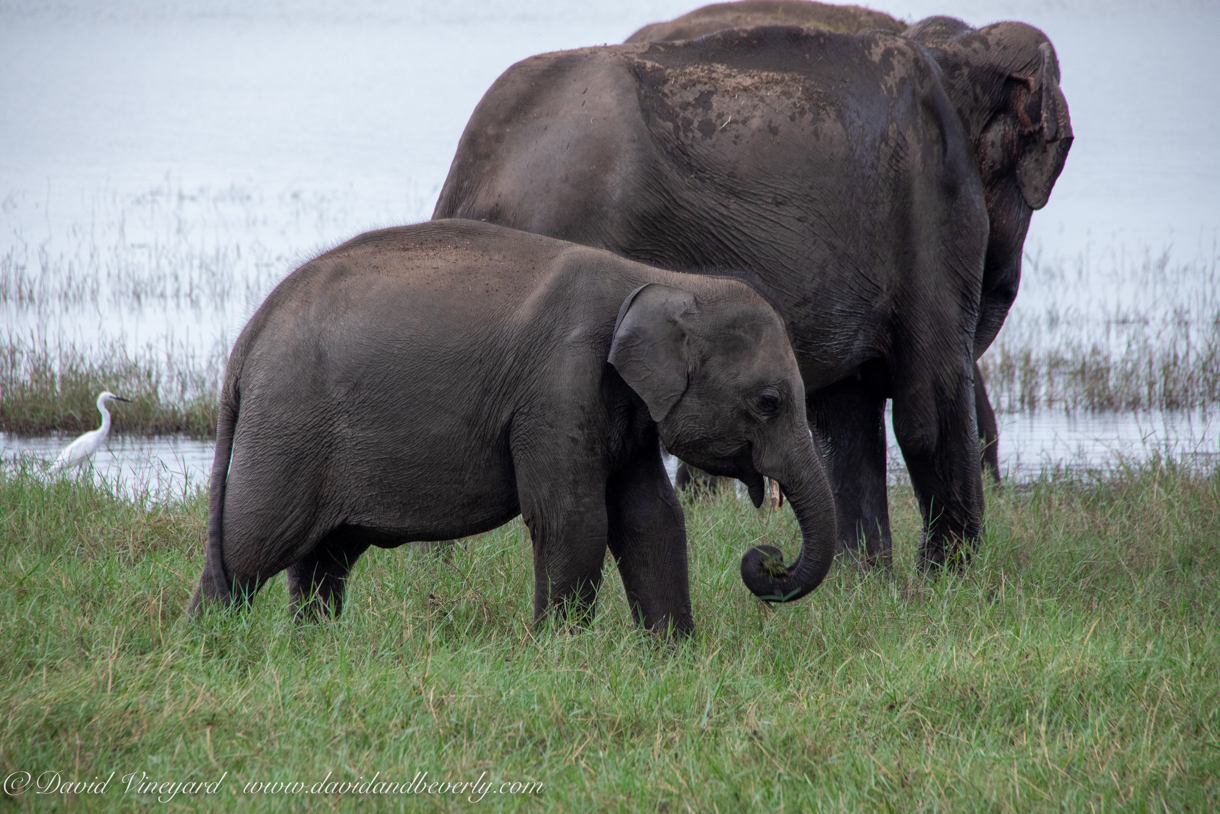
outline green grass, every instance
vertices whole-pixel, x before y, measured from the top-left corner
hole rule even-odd
[[[969,573],[929,582],[913,568],[918,524],[906,489],[891,494],[898,554],[893,572],[862,575],[838,565],[826,583],[801,603],[773,608],[753,600],[739,583],[738,556],[761,539],[793,551],[798,532],[788,510],[769,517],[731,498],[687,506],[697,636],[670,648],[633,628],[617,577],[609,571],[593,630],[576,635],[530,628],[531,553],[520,521],[466,542],[449,564],[403,550],[370,552],[357,565],[343,618],[320,626],[292,625],[282,576],[259,595],[250,614],[193,622],[182,615],[202,563],[206,511],[203,493],[166,505],[122,497],[85,479],[46,482],[22,466],[0,469],[0,775],[58,771],[66,782],[114,778],[103,795],[23,794],[12,807],[38,811],[80,804],[92,811],[162,807],[152,795],[123,791],[125,774],[158,782],[215,782],[228,772],[213,794],[177,795],[165,809],[333,810],[356,804],[415,811],[468,807],[467,795],[253,794],[250,782],[358,782],[361,777],[408,784],[425,770],[429,780],[542,783],[533,795],[488,794],[478,805],[496,810],[627,811],[857,810],[862,811],[1209,811],[1220,805],[1220,482],[1160,461],[1101,479],[1059,476],[990,495],[987,533]]]

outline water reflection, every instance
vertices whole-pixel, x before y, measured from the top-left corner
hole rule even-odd
[[[1035,412],[997,414],[1000,468],[1005,479],[1019,482],[1033,480],[1045,472],[1066,471],[1112,471],[1144,463],[1155,457],[1175,460],[1196,471],[1214,471],[1220,464],[1220,410],[1197,409],[1174,411],[1144,411],[1130,413],[1040,410]],[[887,414],[886,429],[889,445],[891,482],[908,477]]]
[[[1157,455],[1174,459],[1198,471],[1214,471],[1220,464],[1220,411],[1153,411],[1130,414],[1042,412],[999,416],[1001,468],[1007,480],[1030,481],[1045,471],[1109,470],[1142,463]],[[94,456],[90,470],[93,479],[119,485],[125,493],[156,501],[183,496],[208,485],[214,452],[214,443],[175,436],[144,438],[111,436],[109,443]],[[20,438],[0,432],[0,465],[12,467],[21,455],[49,464],[71,437]],[[887,421],[890,446],[891,478],[897,481],[907,477]],[[678,462],[670,457],[667,463],[672,478]]]
[[[82,468],[97,482],[115,484],[130,496],[144,498],[157,502],[185,496],[208,484],[213,460],[214,443],[179,436],[135,437],[110,435],[107,442]],[[73,438],[66,436],[23,438],[0,432],[0,466],[13,466],[22,456],[48,465]],[[78,470],[68,470],[66,477],[78,477]]]
[[[1154,455],[1176,460],[1200,471],[1214,470],[1220,463],[1220,412],[1197,410],[1174,412],[1155,411],[1134,413],[1016,414],[998,416],[1001,467],[1008,477],[1023,480],[1057,467],[1084,468],[1105,470],[1144,462]]]

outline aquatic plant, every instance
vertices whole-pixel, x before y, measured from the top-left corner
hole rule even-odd
[[[1121,411],[1207,407],[1220,403],[1220,276],[1216,246],[1211,247],[1209,261],[1173,262],[1169,252],[1137,256],[1078,257],[1072,262],[1045,263],[1027,257],[1021,293],[998,339],[979,362],[994,406],[999,410],[1013,412],[1049,408]]]
[[[168,175],[164,182],[135,196],[103,191],[87,202],[88,218],[47,219],[46,233],[35,239],[27,200],[11,194],[2,203],[7,241],[0,250],[0,309],[7,329],[0,342],[0,430],[30,434],[85,430],[97,391],[108,388],[134,393],[137,404],[115,423],[115,433],[185,432],[209,437],[214,432],[215,391],[231,339],[278,279],[313,253],[378,224],[365,222],[357,203],[344,197],[293,190],[267,193],[240,186],[189,189]],[[1025,258],[1021,292],[1002,331],[979,363],[997,411],[1186,409],[1220,404],[1220,254],[1214,242],[1179,261],[1170,249],[1133,255],[1107,247],[1089,247],[1076,257],[1043,259],[1037,252]],[[155,347],[130,341],[122,325],[146,325],[153,313],[175,331]],[[410,206],[419,210],[430,196],[416,189]]]
[[[0,431],[32,435],[54,432],[81,433],[96,426],[96,395],[105,389],[119,392],[132,401],[113,415],[113,432],[152,435],[179,433],[199,437],[214,436],[217,410],[217,389],[227,350],[223,342],[204,358],[188,347],[146,348],[134,354],[118,343],[84,349],[71,345],[53,344],[44,336],[7,334],[0,346]]]

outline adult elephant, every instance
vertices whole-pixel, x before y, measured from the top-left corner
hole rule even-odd
[[[691,39],[734,28],[750,28],[766,25],[791,25],[850,34],[873,28],[902,33],[908,28],[907,24],[884,13],[853,5],[840,6],[804,0],[740,0],[735,2],[709,4],[672,20],[644,26],[626,39],[625,43],[668,41]],[[998,426],[977,362],[974,371],[976,402],[976,420],[984,469],[997,486],[1001,483],[998,455]],[[680,487],[702,482],[702,478],[683,462],[678,469],[678,483]],[[707,483],[707,488],[717,489],[722,479],[712,478]]]
[[[772,299],[788,324],[806,388],[809,419],[820,435],[835,492],[840,547],[871,560],[889,561],[892,548],[885,488],[884,401],[892,398],[894,427],[925,521],[919,561],[927,568],[960,563],[980,531],[983,502],[974,411],[974,363],[997,332],[1019,283],[1020,249],[1031,212],[1045,203],[1072,141],[1053,48],[1041,31],[1019,23],[1001,23],[975,31],[947,18],[932,18],[899,35],[875,30],[849,35],[782,26],[727,31],[694,40],[609,46],[536,56],[511,67],[482,98],[463,135],[433,216],[486,220],[612,250],[628,257],[686,272],[740,272]]]

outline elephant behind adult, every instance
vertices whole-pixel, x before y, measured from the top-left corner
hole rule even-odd
[[[997,335],[1018,292],[1025,239],[1033,212],[1045,206],[1073,142],[1068,106],[1059,85],[1059,63],[1052,44],[1040,30],[1020,23],[1000,23],[977,30],[955,18],[936,16],[917,22],[903,34],[924,46],[943,71],[945,87],[969,133],[985,192],[989,229],[979,323],[975,338],[975,359],[981,356]],[[983,447],[983,459],[995,482],[999,484],[998,433],[995,417],[976,363],[977,418]]]
[[[488,91],[467,126],[433,216],[483,219],[601,247],[653,264],[694,273],[739,268],[758,273],[790,326],[809,399],[810,418],[822,437],[836,492],[840,542],[854,550],[862,538],[869,558],[887,559],[891,546],[885,490],[884,403],[893,398],[895,428],[925,519],[921,561],[927,566],[946,564],[980,531],[982,508],[972,371],[1017,286],[1006,254],[1025,236],[1019,207],[1005,206],[993,229],[988,208],[1030,187],[1029,208],[1044,203],[1071,140],[1053,50],[1038,30],[1012,22],[982,29],[961,55],[943,35],[947,28],[930,24],[920,31],[957,67],[955,84],[917,40],[879,31],[848,35],[776,27],[724,32],[692,41],[611,46],[543,55],[513,65]],[[1003,61],[970,63],[989,50]],[[1042,122],[1042,107],[1056,121]]]
[[[767,25],[798,25],[802,27],[851,34],[868,29],[879,29],[900,33],[909,29],[907,24],[886,14],[857,6],[844,6],[819,3],[812,0],[740,0],[707,5],[668,21],[644,26],[626,39],[624,43],[671,41],[696,38],[728,29],[757,27]],[[982,462],[993,483],[1000,485],[997,423],[977,362],[974,370],[976,402],[976,423],[979,434]],[[702,478],[684,463],[678,469],[678,487],[702,482]],[[713,479],[704,488],[718,489],[720,479]]]

